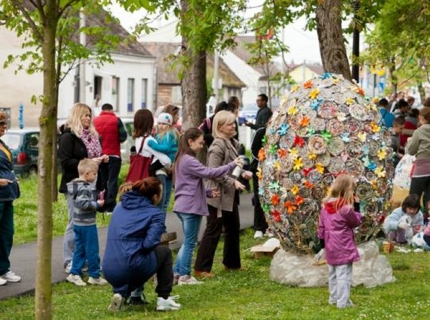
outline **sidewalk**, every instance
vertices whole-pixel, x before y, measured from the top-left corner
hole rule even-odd
[[[11,268],[14,272],[22,277],[21,283],[9,283],[4,286],[0,286],[0,300],[28,293],[33,293],[35,289],[36,257],[37,244],[35,242],[12,247],[11,256]],[[56,283],[65,281],[66,275],[63,268],[63,252],[62,248],[63,236],[53,238],[52,249],[52,283]],[[242,194],[240,200],[241,204],[239,208],[241,225],[241,229],[250,228],[253,224],[253,207],[251,201],[252,194]],[[178,240],[170,246],[172,250],[178,249],[182,243],[183,238],[182,229],[178,219],[174,213],[168,213],[166,219],[167,230],[170,232],[177,231]],[[107,232],[107,227],[99,228],[99,233],[100,255],[103,255],[105,247]],[[200,230],[199,239],[200,240],[206,224],[204,219]]]

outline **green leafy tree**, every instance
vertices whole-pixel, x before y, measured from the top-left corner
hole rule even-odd
[[[112,62],[109,54],[120,42],[120,38],[110,32],[108,24],[117,22],[108,15],[104,16],[106,25],[88,25],[80,27],[79,22],[79,13],[81,12],[89,17],[93,15],[103,15],[99,1],[91,0],[86,1],[70,0],[61,1],[53,0],[40,1],[4,0],[0,11],[0,19],[5,27],[15,31],[24,41],[23,46],[26,51],[18,56],[9,56],[6,65],[14,61],[18,63],[18,69],[25,70],[29,73],[41,72],[43,76],[43,92],[41,96],[36,98],[43,104],[39,120],[40,134],[38,168],[38,229],[36,275],[36,294],[35,313],[36,319],[52,319],[51,300],[51,266],[52,244],[52,212],[53,192],[57,187],[53,182],[56,177],[52,172],[55,165],[56,145],[58,88],[62,78],[81,61],[90,59],[96,63]],[[122,5],[132,9],[137,2],[140,8],[149,4],[145,1],[125,1]],[[79,32],[86,33],[88,41],[88,46],[80,44],[78,40]],[[108,5],[111,1],[103,1],[102,5]]]
[[[396,92],[398,88],[407,85],[416,85],[422,88],[422,81],[429,81],[430,61],[430,54],[427,49],[429,44],[428,35],[430,31],[430,26],[428,22],[430,18],[430,3],[416,0],[402,0],[400,1],[388,0],[384,4],[379,17],[376,21],[374,30],[370,31],[367,40],[369,46],[365,61],[371,65],[380,64],[389,69],[392,87],[392,91]],[[424,98],[424,93],[422,89],[421,94],[423,100]]]

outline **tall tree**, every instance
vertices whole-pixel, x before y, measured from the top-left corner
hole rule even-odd
[[[107,61],[111,62],[109,52],[119,44],[118,36],[112,35],[108,28],[101,26],[91,26],[79,27],[79,12],[86,14],[102,14],[101,8],[98,1],[94,0],[83,1],[75,0],[67,0],[63,1],[51,0],[41,1],[3,0],[0,12],[0,19],[7,28],[16,31],[17,35],[24,39],[23,48],[29,50],[18,57],[10,56],[8,62],[19,60],[23,63],[22,67],[30,73],[43,72],[43,91],[42,96],[38,98],[42,104],[41,114],[39,119],[40,133],[38,167],[38,228],[36,274],[36,288],[35,311],[36,319],[52,319],[51,298],[51,266],[52,244],[52,220],[53,180],[54,154],[56,154],[56,146],[58,87],[64,74],[62,67],[71,70],[76,62],[82,59],[90,59],[102,63]],[[77,35],[80,31],[91,36],[92,47],[86,47],[77,42]],[[105,15],[106,21],[112,21],[111,16]],[[140,5],[148,3],[141,0]],[[108,0],[103,3],[108,5]]]
[[[389,0],[384,3],[379,16],[375,21],[375,28],[368,34],[367,39],[368,47],[367,54],[364,58],[365,62],[371,65],[378,65],[387,67],[390,72],[392,91],[396,92],[399,87],[404,87],[405,85],[422,87],[422,82],[426,82],[430,81],[430,52],[427,50],[429,43],[428,35],[430,31],[430,3],[416,0]],[[424,99],[424,92],[421,92],[422,99]]]

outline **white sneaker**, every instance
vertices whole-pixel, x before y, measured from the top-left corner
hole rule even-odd
[[[261,231],[256,231],[254,235],[254,239],[263,238],[263,232]]]
[[[0,277],[0,286],[2,286],[7,284],[7,280],[4,279]]]
[[[179,296],[171,296],[166,299],[162,298],[163,297],[158,297],[157,301],[157,305],[156,310],[159,311],[179,310],[181,307],[181,305],[175,301],[175,300],[179,298]]]
[[[79,275],[77,275],[69,274],[69,276],[65,279],[69,282],[73,283],[78,286],[86,286],[86,284]]]
[[[125,300],[119,293],[115,293],[117,294],[114,294],[111,300],[111,302],[108,308],[108,311],[115,312],[119,311],[123,304]]]
[[[12,271],[8,271],[7,273],[2,275],[1,277],[2,279],[8,281],[6,282],[16,283],[21,281],[21,277],[17,275]]]
[[[89,277],[88,282],[89,284],[96,285],[105,285],[109,283],[104,279],[101,277],[97,278]]]
[[[188,275],[183,275],[185,276],[180,276],[178,279],[178,285],[190,285],[201,284],[204,282],[200,281],[199,281],[192,276]]]

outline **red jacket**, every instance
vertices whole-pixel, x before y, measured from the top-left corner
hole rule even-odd
[[[114,113],[106,111],[102,111],[99,116],[94,119],[94,124],[96,129],[99,134],[101,139],[102,149],[102,153],[106,155],[112,155],[121,156],[120,149],[120,143],[125,140],[126,136],[123,140],[121,136],[121,131],[126,131],[123,129],[121,130],[120,126],[124,126],[121,121]]]

